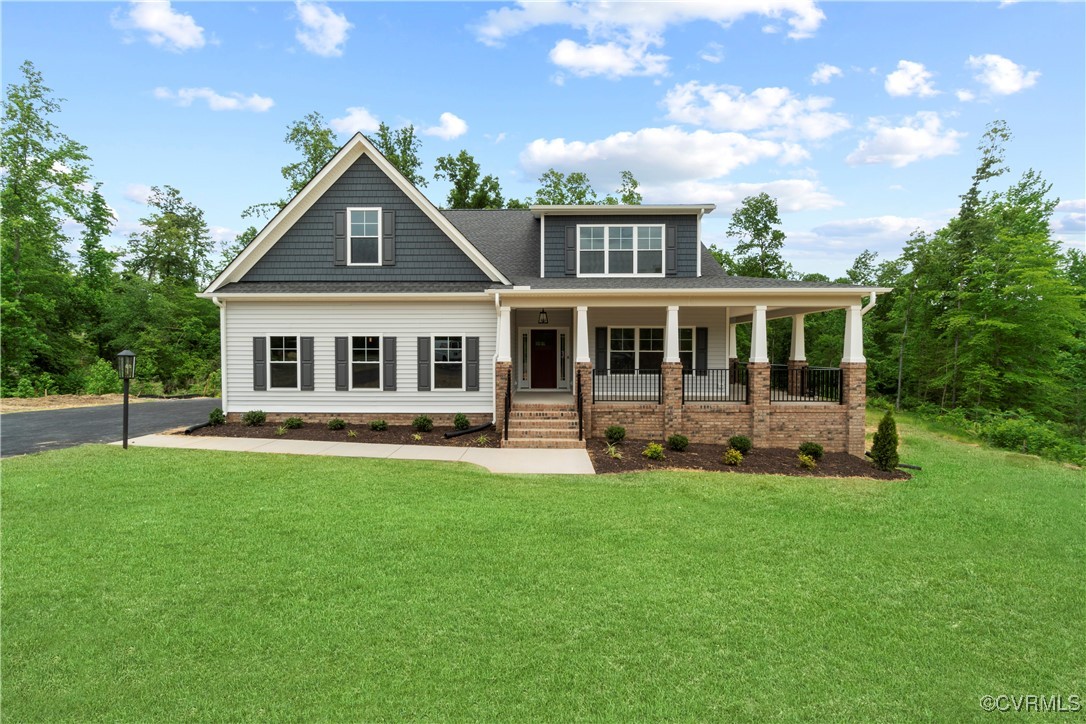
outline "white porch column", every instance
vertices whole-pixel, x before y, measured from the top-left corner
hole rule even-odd
[[[724,307],[725,337],[725,341],[723,353],[724,365],[727,366],[729,360],[734,354],[734,350],[732,346],[732,326],[730,320],[730,307]]]
[[[729,315],[727,323],[727,352],[726,359],[730,360],[738,357],[737,348],[737,324],[732,323]]]
[[[507,306],[501,306],[499,310],[498,335],[497,342],[497,361],[502,362],[511,362],[511,309]]]
[[[845,333],[842,363],[866,363],[863,351],[862,313],[860,305],[853,305],[846,309]]]
[[[679,347],[679,341],[678,306],[668,306],[666,314],[664,350],[664,355],[663,362],[667,363],[671,362],[676,363],[680,362]]]
[[[805,361],[805,332],[804,328],[805,314],[797,314],[793,316],[790,355],[789,359],[792,361]]]
[[[575,309],[577,313],[576,322],[575,362],[580,363],[588,363],[591,361],[589,353],[589,330],[587,318],[587,306],[579,306]]]
[[[754,363],[768,363],[767,326],[766,316],[767,310],[767,306],[763,305],[758,305],[754,307],[752,322],[752,331],[751,348],[749,362]]]

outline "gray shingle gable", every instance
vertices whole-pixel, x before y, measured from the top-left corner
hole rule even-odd
[[[367,157],[363,156],[349,168],[239,281],[246,282],[477,282],[489,286],[489,278],[452,240]],[[375,206],[396,211],[396,264],[392,266],[366,267],[334,266],[334,212],[351,206]]]

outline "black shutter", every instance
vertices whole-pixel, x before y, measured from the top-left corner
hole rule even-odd
[[[429,337],[417,337],[417,387],[418,391],[431,391],[431,386],[430,373],[431,341]]]
[[[479,337],[467,337],[465,341],[466,352],[465,387],[466,391],[479,391],[479,374],[480,370],[479,359]]]
[[[347,222],[345,210],[337,210],[334,214],[334,265],[339,266],[347,265]]]
[[[575,276],[577,273],[577,258],[576,237],[577,229],[575,225],[568,225],[565,230],[565,276]]]
[[[267,387],[266,374],[267,370],[266,365],[266,354],[267,346],[265,337],[253,337],[253,389],[256,391],[266,391]]]
[[[665,265],[666,275],[672,276],[677,274],[677,257],[676,259],[677,242],[676,227],[669,224],[666,228],[666,242]]]
[[[382,265],[395,265],[395,210],[384,210],[383,213],[381,254],[381,261]]]
[[[708,328],[704,327],[697,327],[695,330],[695,352],[694,367],[698,375],[703,376],[707,374],[708,360]]]
[[[304,391],[314,391],[314,337],[300,337],[301,367],[301,384],[300,389]]]
[[[335,337],[335,387],[336,391],[345,391],[349,389],[348,384],[348,365],[349,343],[348,337]]]
[[[596,327],[596,352],[595,369],[599,369],[605,371],[608,369],[609,363],[607,349],[608,342],[607,337],[608,331],[606,327]]]
[[[381,343],[383,347],[383,362],[384,368],[383,373],[384,377],[383,384],[384,391],[394,391],[397,389],[396,384],[396,362],[397,350],[395,337],[383,337]]]

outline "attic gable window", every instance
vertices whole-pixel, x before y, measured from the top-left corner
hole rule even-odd
[[[381,264],[381,208],[348,208],[348,266],[376,266]]]
[[[586,277],[603,276],[664,276],[664,225],[578,225],[577,230],[578,248],[577,252],[578,276]]]

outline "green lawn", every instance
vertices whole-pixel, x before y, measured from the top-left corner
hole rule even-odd
[[[983,694],[1086,694],[1086,473],[1036,459],[967,446],[903,424],[903,460],[924,465],[924,471],[908,483],[673,473],[592,478],[495,476],[461,465],[90,446],[4,461],[2,472],[2,707],[6,721],[196,719],[709,719],[953,720],[991,718],[977,704]]]

